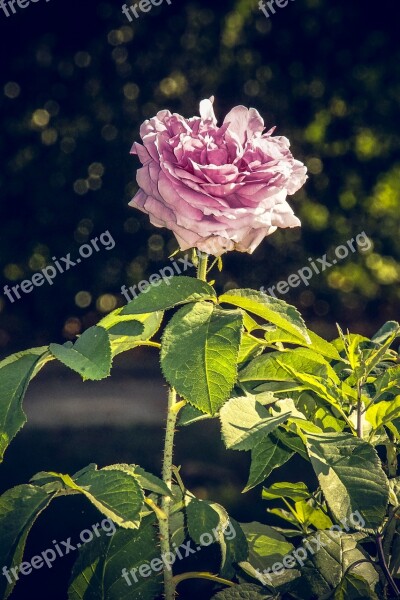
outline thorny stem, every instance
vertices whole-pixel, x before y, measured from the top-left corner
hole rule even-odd
[[[168,410],[164,450],[162,476],[163,480],[169,489],[172,490],[172,467],[174,438],[176,423],[178,416],[176,394],[175,389],[170,388],[168,398]],[[160,544],[162,556],[165,556],[171,552],[170,543],[170,515],[172,498],[169,496],[163,496],[161,503],[161,509],[166,517],[163,518],[159,515]],[[164,592],[166,600],[174,600],[175,596],[175,585],[171,568],[164,563],[164,568],[163,572],[164,578]]]
[[[185,401],[177,402],[176,392],[172,387],[169,392],[166,431],[164,447],[162,476],[163,480],[169,489],[172,490],[173,460],[174,438],[177,419],[179,411],[184,405]],[[161,509],[162,513],[158,514],[161,554],[165,556],[171,553],[171,549],[170,536],[171,538],[170,524],[171,506],[172,498],[168,496],[163,496],[161,503]],[[175,594],[176,580],[174,580],[171,567],[164,562],[164,568],[163,572],[164,580],[164,594],[166,600],[174,600]],[[207,275],[208,255],[199,251],[198,258],[197,278],[206,282]]]

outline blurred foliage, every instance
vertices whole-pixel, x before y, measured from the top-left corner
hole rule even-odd
[[[369,334],[385,319],[398,317],[400,269],[400,137],[398,126],[400,97],[398,29],[391,0],[368,6],[363,0],[296,0],[267,20],[254,0],[211,1],[174,0],[171,6],[166,3],[130,23],[122,16],[120,2],[55,0],[50,3],[36,3],[8,18],[0,13],[0,45],[3,59],[0,82],[0,189],[1,205],[0,278],[0,354],[22,347],[69,339],[98,320],[100,315],[124,303],[120,285],[133,285],[164,266],[177,245],[168,230],[155,230],[144,215],[126,206],[136,189],[135,172],[139,162],[128,154],[142,121],[164,107],[188,116],[198,113],[198,101],[215,93],[217,114],[221,117],[235,104],[254,105],[264,116],[267,128],[277,124],[277,133],[290,138],[295,156],[307,164],[310,177],[305,187],[290,202],[304,223],[301,230],[278,232],[262,243],[253,256],[234,253],[225,258],[221,286],[271,286],[308,264],[308,257],[318,258],[364,230],[374,244],[367,253],[356,253],[311,280],[310,285],[293,289],[283,298],[297,305],[314,327],[330,335],[335,321]],[[117,244],[113,250],[99,252],[55,279],[52,286],[45,284],[12,304],[3,294],[3,287],[31,277],[54,257],[77,256],[79,245],[109,229]]]

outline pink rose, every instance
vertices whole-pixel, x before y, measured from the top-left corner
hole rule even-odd
[[[274,128],[263,134],[264,122],[257,110],[240,106],[234,107],[226,117],[222,126],[218,128],[211,99],[200,102],[200,116],[187,119],[165,110],[143,123],[140,130],[143,145],[134,142],[131,153],[137,154],[143,166],[137,171],[137,181],[140,189],[130,204],[148,214],[153,225],[172,230],[182,250],[194,247],[206,253],[218,256],[232,249],[252,253],[265,237],[279,228],[289,228],[302,225],[286,201],[287,194],[294,194],[307,180],[305,165],[293,158],[288,138],[272,135]]]

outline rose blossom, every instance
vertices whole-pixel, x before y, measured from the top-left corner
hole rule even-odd
[[[182,250],[194,247],[203,252],[217,256],[232,249],[252,253],[265,237],[279,228],[290,228],[302,225],[286,201],[287,194],[293,194],[306,182],[306,167],[291,155],[289,139],[281,136],[272,136],[275,127],[264,134],[264,121],[256,109],[239,106],[234,107],[225,118],[222,127],[217,126],[212,99],[200,102],[200,117],[186,119],[165,109],[141,125],[140,133],[144,146],[135,142],[130,153],[137,154],[143,166],[137,171],[137,181],[140,188],[130,204],[148,214],[153,225],[170,229],[175,235]]]

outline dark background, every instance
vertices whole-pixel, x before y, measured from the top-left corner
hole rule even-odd
[[[176,243],[169,231],[151,227],[146,216],[126,205],[136,190],[135,174],[139,161],[128,154],[141,122],[165,107],[189,117],[197,113],[199,100],[214,94],[219,119],[235,104],[255,105],[269,126],[277,125],[277,133],[290,138],[295,156],[307,164],[310,176],[305,188],[289,200],[304,224],[301,230],[278,232],[262,243],[253,256],[231,253],[225,260],[225,274],[217,280],[221,286],[269,286],[308,264],[308,257],[318,257],[364,230],[374,243],[369,254],[353,254],[331,270],[314,277],[309,287],[295,288],[283,298],[297,305],[316,328],[339,321],[357,331],[373,332],[383,320],[396,317],[399,300],[399,191],[400,187],[399,84],[400,47],[395,2],[296,0],[267,19],[252,0],[201,2],[174,0],[129,23],[121,12],[122,2],[41,0],[7,19],[0,10],[1,51],[0,112],[1,116],[0,163],[1,232],[0,251],[0,353],[5,354],[25,347],[68,339],[97,320],[100,315],[123,302],[119,287],[137,282],[166,265]],[[78,266],[11,304],[2,292],[3,284],[14,285],[45,266],[52,256],[76,255],[80,244],[108,229],[116,242],[114,250],[98,252]],[[326,334],[336,334],[331,326]]]
[[[365,230],[374,245],[367,253],[356,253],[283,297],[299,308],[312,328],[333,338],[336,324],[370,335],[386,320],[398,318],[400,269],[399,214],[400,168],[399,106],[400,102],[398,15],[393,1],[339,0],[295,0],[267,20],[252,0],[201,1],[173,0],[129,23],[121,12],[122,1],[41,0],[7,18],[0,9],[1,76],[0,81],[0,189],[1,223],[0,252],[0,356],[28,347],[71,339],[110,310],[122,304],[121,285],[131,285],[164,267],[177,246],[170,232],[151,227],[146,216],[126,205],[136,191],[135,174],[139,162],[128,154],[142,121],[165,107],[189,117],[198,113],[198,101],[214,94],[220,120],[237,103],[258,108],[268,128],[277,124],[277,134],[290,137],[294,155],[309,167],[309,181],[289,202],[303,222],[302,229],[278,232],[263,242],[253,256],[233,252],[224,259],[224,273],[216,276],[218,288],[269,286],[289,275]],[[34,472],[46,468],[72,473],[91,461],[102,465],[133,460],[158,471],[163,428],[86,429],[84,422],[80,429],[56,431],[25,429],[12,445],[1,468],[1,489],[27,481]],[[214,428],[197,427],[179,435],[177,462],[184,462],[188,485],[199,494],[226,503],[235,518],[268,520],[257,490],[245,498],[239,494],[246,480],[248,454],[224,452]],[[116,243],[114,250],[103,250],[67,272],[11,304],[2,291],[39,271],[55,256],[77,255],[79,246],[108,229]],[[44,550],[52,539],[65,540],[98,520],[83,500],[64,500],[37,524],[26,555]],[[26,578],[13,597],[63,600],[72,557],[64,558],[51,571]],[[298,468],[292,465],[285,477],[298,477]],[[201,583],[195,584],[200,598],[208,597]],[[138,357],[151,363],[150,354]]]

